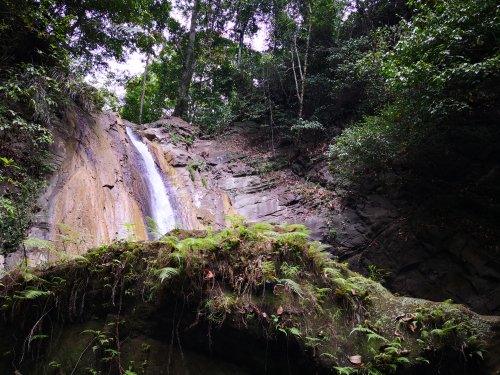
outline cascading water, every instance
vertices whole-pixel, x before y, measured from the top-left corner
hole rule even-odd
[[[151,154],[148,148],[128,126],[126,131],[131,141],[143,159],[147,174],[148,190],[149,188],[151,202],[152,218],[156,223],[158,232],[163,234],[175,228],[175,218],[173,209],[163,180]]]

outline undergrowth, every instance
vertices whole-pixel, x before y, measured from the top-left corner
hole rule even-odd
[[[43,353],[43,341],[50,339],[55,322],[63,323],[87,320],[103,311],[117,315],[107,347],[94,350],[97,361],[109,368],[133,369],[120,358],[119,322],[127,320],[127,312],[139,304],[156,305],[167,299],[192,306],[196,312],[195,322],[185,323],[195,325],[202,321],[212,329],[228,325],[271,340],[281,337],[302,348],[321,368],[340,373],[361,373],[380,374],[391,373],[409,366],[433,364],[437,353],[449,350],[469,358],[482,356],[482,343],[486,328],[478,326],[456,306],[448,304],[427,304],[407,299],[404,303],[389,293],[379,284],[354,273],[332,259],[319,242],[309,242],[309,232],[301,225],[275,226],[265,223],[247,224],[238,217],[231,219],[231,227],[221,231],[173,231],[154,242],[119,242],[98,248],[76,259],[41,270],[22,268],[6,274],[0,283],[0,303],[4,322],[10,322],[17,336],[24,334],[24,340],[6,342],[15,347],[3,355],[20,368],[28,353],[35,358]],[[101,332],[95,331],[93,341],[102,341]]]

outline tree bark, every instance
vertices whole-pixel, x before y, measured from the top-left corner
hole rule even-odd
[[[147,54],[144,72],[143,76],[142,89],[140,101],[139,123],[139,127],[142,128],[142,119],[144,103],[146,87],[147,76],[148,64],[149,66],[150,53],[148,52]]]
[[[305,85],[307,76],[308,58],[309,51],[310,47],[310,39],[312,27],[312,10],[310,6],[308,8],[309,13],[307,29],[306,44],[304,55],[304,60],[302,64],[301,59],[297,45],[297,34],[295,34],[293,42],[293,47],[290,52],[292,60],[292,71],[293,71],[297,97],[299,102],[299,107],[298,118],[303,118],[303,109],[305,89]],[[295,61],[295,56],[297,60],[297,66],[296,68]],[[296,70],[298,70],[298,76],[296,71]]]
[[[310,41],[312,26],[312,10],[310,4],[308,8],[309,12],[309,15],[307,35],[305,55],[304,56],[303,70],[301,86],[301,96],[299,112],[299,118],[303,118],[303,106],[304,102],[305,86],[307,73],[308,61],[308,57],[310,45]],[[300,58],[299,61],[300,63]]]
[[[194,70],[194,53],[196,37],[196,30],[199,14],[199,0],[194,0],[191,15],[191,19],[189,31],[189,37],[188,44],[185,55],[183,72],[178,87],[178,95],[173,114],[175,116],[184,117],[188,108],[188,100],[189,90]]]

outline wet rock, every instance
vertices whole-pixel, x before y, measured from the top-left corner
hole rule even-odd
[[[307,166],[301,161],[299,160],[297,160],[293,162],[291,166],[291,170],[297,175],[302,177],[305,176],[307,170]]]
[[[278,194],[278,199],[281,205],[286,206],[290,206],[294,205],[298,203],[302,200],[301,196],[294,193],[289,192],[285,192],[282,194]]]
[[[329,167],[326,161],[320,161],[316,164],[313,164],[312,168],[306,173],[306,178],[310,181],[321,184],[323,186],[328,186],[332,185],[335,180],[334,176],[330,173]]]
[[[146,138],[151,141],[157,140],[158,139],[156,135],[156,134],[149,132],[145,132],[143,133]]]

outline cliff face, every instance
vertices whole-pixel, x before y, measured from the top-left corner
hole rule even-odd
[[[309,208],[305,203],[307,191],[301,191],[293,174],[275,174],[265,170],[265,161],[245,144],[251,135],[246,133],[256,131],[255,127],[236,126],[236,130],[212,139],[198,139],[198,128],[176,118],[168,118],[146,125],[145,131],[140,131],[167,178],[173,195],[177,202],[176,207],[180,220],[186,228],[199,229],[207,226],[222,227],[226,225],[225,216],[239,214],[251,221],[264,221],[274,223],[296,223],[305,224],[311,231],[312,239],[322,240],[327,232],[326,216],[322,210]]]
[[[411,206],[404,197],[387,197],[381,187],[371,189],[371,194],[347,194],[322,188],[333,180],[324,161],[313,160],[306,154],[293,153],[295,147],[281,143],[272,148],[265,129],[251,123],[234,124],[229,131],[213,139],[205,139],[198,134],[198,128],[176,118],[167,118],[148,125],[137,133],[148,147],[162,173],[175,211],[177,227],[187,229],[222,228],[227,224],[225,216],[239,214],[251,221],[260,222],[305,224],[310,230],[312,238],[333,244],[331,252],[360,271],[365,271],[373,265],[390,273],[387,278],[388,288],[399,293],[436,300],[452,299],[459,303],[464,303],[481,313],[498,313],[500,307],[498,253],[498,245],[493,236],[489,243],[497,246],[493,249],[477,239],[476,232],[484,231],[482,226],[469,226],[469,231],[442,218],[436,222],[436,216],[419,207]],[[40,211],[30,234],[34,238],[51,240],[59,251],[78,253],[98,244],[109,243],[116,238],[134,237],[139,240],[148,239],[144,217],[152,215],[145,170],[140,157],[126,135],[125,126],[137,127],[110,113],[90,115],[74,110],[62,119],[53,149],[57,170],[40,202]],[[32,264],[42,263],[51,255],[48,249],[27,249]],[[17,263],[24,256],[21,251],[9,256],[6,262],[8,266]],[[458,218],[474,218],[469,209],[458,214],[447,213]],[[444,198],[432,205],[440,208]]]
[[[29,237],[53,241],[55,249],[72,254],[79,253],[100,243],[110,243],[113,239],[129,236],[125,224],[132,224],[137,239],[147,239],[147,233],[144,223],[144,217],[149,213],[147,189],[136,152],[128,140],[122,121],[113,114],[107,113],[89,114],[75,110],[66,113],[56,131],[54,144],[52,150],[57,168],[49,183],[48,188],[39,201],[40,210],[36,216],[36,220]],[[28,249],[32,263],[37,263],[54,256],[45,250],[35,249]],[[7,256],[7,264],[12,265],[19,261],[21,252]]]
[[[55,132],[55,141],[52,151],[56,169],[44,194],[39,198],[39,209],[28,237],[52,242],[50,249],[37,243],[26,250],[31,266],[61,257],[61,252],[69,255],[80,254],[95,245],[111,243],[114,239],[131,238],[138,240],[148,239],[147,219],[151,212],[147,175],[142,159],[126,134],[126,125],[136,129],[135,124],[125,123],[118,115],[111,113],[88,114],[76,109],[65,114]],[[186,229],[201,229],[208,226],[225,227],[225,216],[236,214],[226,193],[219,189],[205,186],[203,192],[198,191],[196,184],[190,177],[190,171],[178,159],[179,151],[172,141],[152,142],[142,136],[151,137],[151,132],[139,132],[143,142],[147,145],[161,171],[175,211],[177,226]],[[6,257],[5,264],[8,268],[20,262],[24,255],[23,249]],[[179,120],[178,131],[189,127],[192,132],[195,128]]]

